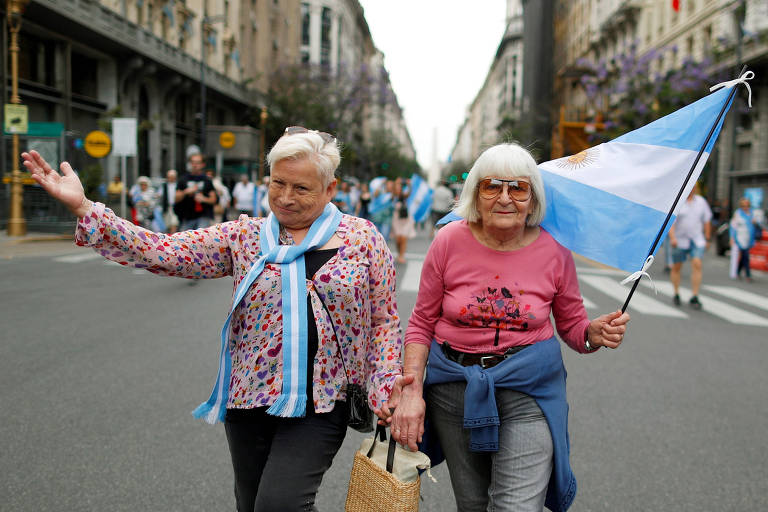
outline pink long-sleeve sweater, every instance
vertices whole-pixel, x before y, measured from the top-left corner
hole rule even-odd
[[[542,228],[536,241],[516,251],[499,251],[488,248],[476,240],[466,221],[452,222],[440,230],[431,245],[423,265],[417,301],[406,331],[405,343],[430,344],[433,338],[439,343],[448,341],[454,349],[471,353],[501,353],[513,346],[532,344],[552,337],[554,333],[550,315],[554,318],[560,337],[577,352],[585,353],[585,333],[589,323],[580,292],[572,254]]]

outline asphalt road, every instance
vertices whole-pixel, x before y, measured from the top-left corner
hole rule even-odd
[[[194,420],[189,412],[208,395],[216,372],[219,333],[231,295],[231,279],[201,282],[193,286],[184,280],[159,277],[107,263],[85,251],[60,242],[0,255],[0,411],[0,511],[207,511],[234,510],[231,468],[223,428]],[[759,301],[732,300],[739,290],[764,298],[768,295],[768,276],[761,274],[752,285],[727,280],[724,260],[709,256],[705,263],[705,283],[722,287],[710,311],[693,311],[683,305],[678,317],[659,306],[633,312],[630,332],[622,349],[581,356],[563,347],[569,377],[571,461],[580,489],[571,511],[768,510],[768,371],[768,328],[758,323],[768,315]],[[321,487],[317,502],[320,511],[342,511],[353,454],[364,435],[351,431]],[[416,298],[414,278],[429,241],[423,237],[411,242],[408,266],[399,266],[399,308],[406,322]],[[621,302],[595,283],[595,277],[616,277],[577,260],[590,316],[616,309]],[[454,511],[449,476],[443,464],[433,471],[437,484],[424,478],[422,511]],[[641,287],[638,305],[645,299],[669,306],[670,299]],[[659,267],[651,272],[661,289],[668,278]]]

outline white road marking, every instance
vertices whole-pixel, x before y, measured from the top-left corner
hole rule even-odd
[[[400,291],[418,292],[420,277],[423,264],[423,260],[419,261],[409,261],[407,264],[406,271],[401,282]]]
[[[641,293],[635,291],[628,307],[630,310],[645,314],[681,318],[688,318],[688,315],[676,308]],[[579,279],[597,290],[619,301],[615,309],[619,309],[625,302],[631,288],[623,286],[612,278],[592,275],[582,275]]]
[[[768,297],[763,296],[755,293],[739,289],[735,287],[727,286],[704,285],[703,288],[707,290],[749,305],[768,311]]]
[[[711,297],[699,294],[700,299],[703,311],[714,315],[734,324],[760,326],[768,326],[768,319],[746,311]],[[660,293],[670,297],[674,296],[674,289],[671,283],[667,282],[655,282]],[[687,303],[693,293],[688,288],[680,287],[680,296],[683,303]],[[647,282],[645,286],[651,286]]]

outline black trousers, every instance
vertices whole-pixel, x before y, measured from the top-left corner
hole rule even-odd
[[[266,414],[266,408],[246,410],[228,410],[225,422],[225,428],[233,466],[235,482],[234,488],[238,512],[275,512],[316,511],[315,498],[324,474],[330,467],[334,457],[341,446],[347,430],[347,402],[336,402],[334,409],[330,413],[317,414],[312,411],[303,418],[281,418]]]

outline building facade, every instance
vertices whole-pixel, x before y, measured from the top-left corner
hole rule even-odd
[[[555,9],[555,103],[558,109],[553,139],[553,157],[574,153],[588,145],[589,134],[600,129],[603,116],[620,97],[605,97],[591,102],[580,83],[585,60],[600,65],[633,51],[640,59],[649,58],[649,74],[661,77],[684,66],[686,61],[709,62],[707,73],[711,76],[722,75],[734,78],[743,64],[756,73],[756,79],[752,81],[753,108],[746,109],[746,91],[740,91],[727,119],[704,176],[708,200],[732,206],[747,188],[759,188],[768,193],[768,143],[764,135],[766,111],[768,107],[766,71],[768,67],[768,4],[760,0],[682,0],[677,10],[669,0],[558,0]],[[709,91],[701,90],[702,97]]]
[[[267,103],[270,76],[278,67],[303,62],[326,63],[337,71],[347,64],[360,65],[377,62],[382,66],[358,0],[101,0],[30,0],[22,16],[19,63],[19,95],[29,110],[30,133],[21,137],[21,149],[39,149],[53,164],[67,159],[78,170],[100,169],[104,183],[119,173],[119,157],[91,158],[84,147],[85,136],[95,130],[110,132],[112,118],[137,118],[137,156],[128,158],[128,187],[141,175],[161,178],[169,168],[184,171],[188,147],[198,144],[224,172],[246,172],[256,167],[260,154],[258,131],[259,110]],[[371,122],[398,129],[398,139],[411,143],[398,106],[379,114],[372,109]],[[225,127],[244,127],[234,149],[223,149],[217,135]],[[25,218],[39,217],[40,204],[30,196],[40,192],[37,187],[25,186]],[[8,214],[9,186],[0,187],[0,224]],[[7,134],[6,144],[0,145],[0,160],[6,173],[12,166]],[[0,83],[6,101],[10,94],[9,66],[4,62]],[[8,40],[4,37],[1,59],[8,59]],[[7,18],[2,12],[3,28],[7,35]]]

